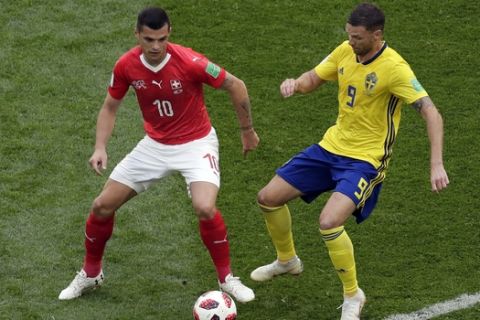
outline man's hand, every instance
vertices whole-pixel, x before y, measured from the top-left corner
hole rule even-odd
[[[245,159],[246,157],[248,152],[249,152],[256,149],[260,141],[258,136],[253,127],[248,129],[241,129],[241,137],[243,148],[243,155]]]
[[[102,171],[106,169],[107,167],[107,154],[105,149],[95,149],[94,153],[93,154],[89,160],[89,163],[92,168],[96,173],[98,175],[102,175]]]
[[[431,187],[433,192],[437,192],[437,193],[443,189],[445,189],[449,183],[449,180],[446,172],[444,168],[443,164],[432,164],[431,167]]]
[[[280,86],[280,91],[282,96],[285,98],[292,96],[296,91],[296,86],[297,84],[295,79],[285,79]]]

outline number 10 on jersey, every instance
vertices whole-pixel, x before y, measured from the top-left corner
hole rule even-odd
[[[159,112],[160,117],[172,117],[174,114],[172,105],[170,101],[166,100],[160,100],[158,99],[153,102],[153,103],[157,108]]]

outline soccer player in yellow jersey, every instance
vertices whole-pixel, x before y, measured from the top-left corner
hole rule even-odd
[[[286,98],[296,93],[304,94],[313,91],[328,81],[338,81],[339,114],[335,125],[329,128],[320,142],[305,149],[276,171],[276,176],[258,193],[258,203],[264,214],[267,227],[277,253],[277,259],[272,263],[258,268],[251,273],[251,279],[263,282],[281,274],[300,274],[303,270],[303,266],[295,251],[291,228],[291,216],[286,203],[298,197],[309,203],[323,192],[333,191],[320,214],[319,222],[321,235],[327,248],[333,265],[343,285],[344,298],[341,320],[360,319],[360,313],[366,300],[365,293],[358,287],[353,246],[343,225],[353,214],[358,224],[368,217],[376,204],[398,130],[402,103],[410,104],[416,109],[426,122],[431,151],[430,157],[431,169],[431,190],[437,192],[447,187],[449,180],[443,165],[442,153],[443,137],[443,120],[437,109],[405,60],[384,42],[383,33],[385,18],[383,12],[376,6],[364,3],[357,6],[352,12],[346,25],[348,40],[341,44],[313,69],[304,73],[296,79],[286,79],[280,86],[281,95]]]

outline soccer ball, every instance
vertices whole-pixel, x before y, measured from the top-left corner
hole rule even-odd
[[[235,320],[237,315],[237,311],[235,303],[233,299],[226,293],[219,291],[209,291],[202,294],[197,300],[194,305],[193,310],[193,315],[195,320]]]

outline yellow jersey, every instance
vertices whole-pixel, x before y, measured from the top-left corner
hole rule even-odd
[[[380,51],[369,60],[362,63],[358,63],[356,55],[346,40],[340,45],[318,65],[314,69],[319,78],[331,81],[338,80],[338,103],[339,113],[335,124],[327,130],[319,144],[328,151],[335,154],[369,162],[380,172],[384,171],[387,167],[400,123],[402,102],[410,104],[423,97],[428,95],[416,78],[408,63],[394,50],[388,47],[385,42]]]

